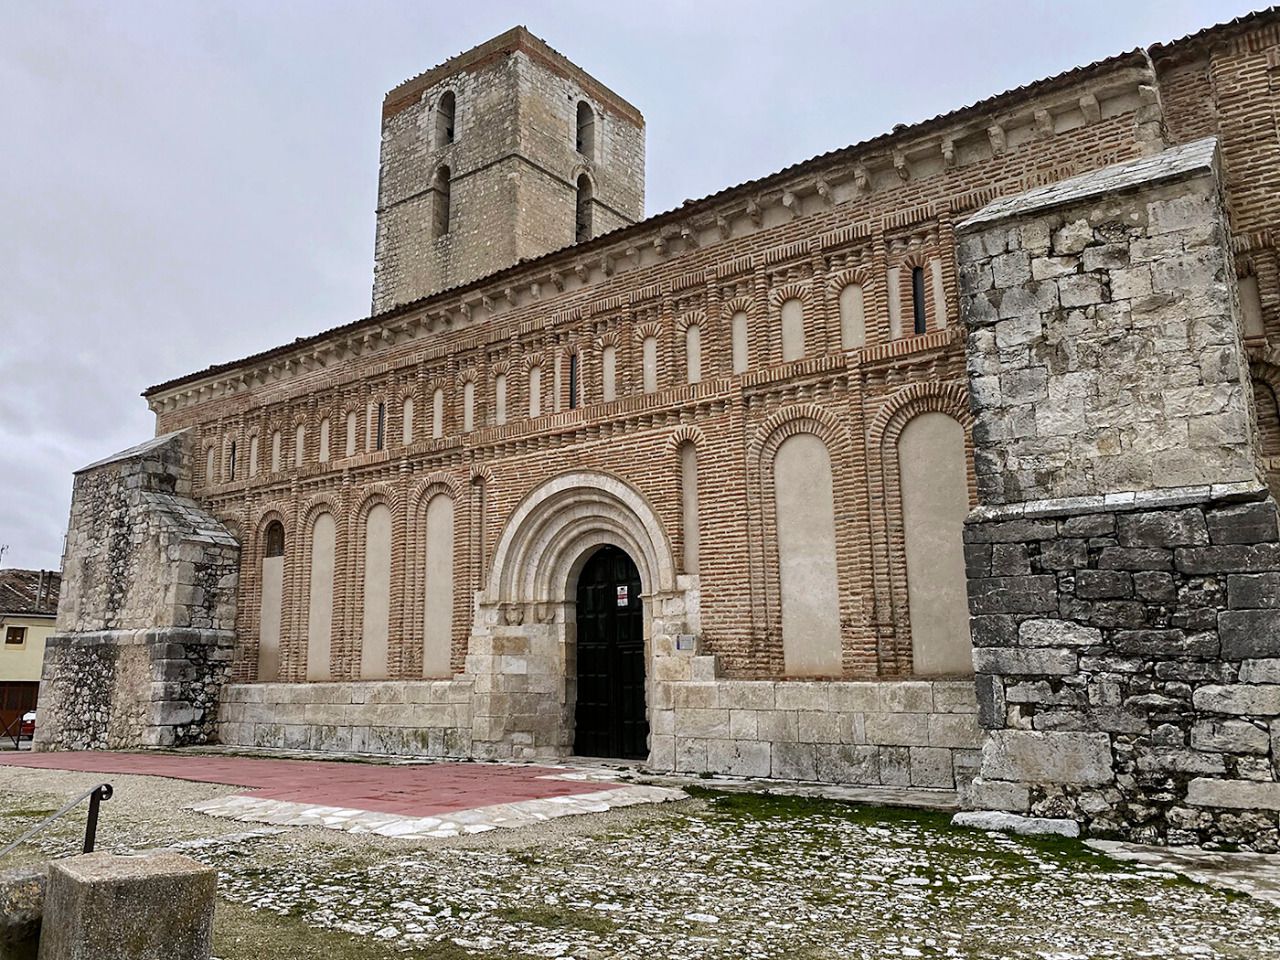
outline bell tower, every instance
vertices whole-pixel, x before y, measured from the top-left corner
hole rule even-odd
[[[389,91],[383,105],[372,311],[378,313],[639,220],[644,214],[644,119],[638,110],[520,25]]]

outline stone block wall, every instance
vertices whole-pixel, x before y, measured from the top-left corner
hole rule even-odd
[[[190,498],[190,452],[187,432],[165,435],[77,472],[63,563],[64,576],[56,630],[46,643],[36,740],[36,749],[105,749],[207,742],[215,734],[218,692],[226,678],[232,657],[239,558],[239,545],[228,530]]]
[[[970,680],[842,681],[759,681],[715,679],[715,657],[675,655],[657,660],[660,675],[687,672],[689,680],[655,680],[651,719],[650,768],[687,773],[710,771],[731,775],[869,786],[894,786],[952,790],[967,785],[976,772],[983,735],[979,725],[973,684]]]
[[[1193,843],[1227,842],[1265,850],[1280,847],[1280,557],[1276,505],[1263,487],[1172,490],[1086,510],[1040,507],[1011,518],[998,509],[975,515],[965,533],[981,722],[992,731],[984,749],[980,776],[967,797],[972,806],[1076,819],[1094,833],[1117,835],[1141,842]]]
[[[981,505],[968,517],[965,548],[980,720],[989,731],[966,805],[1078,820],[1092,833],[1160,843],[1231,843],[1265,850],[1280,849],[1280,687],[1276,667],[1280,652],[1280,547],[1275,504],[1258,478],[1255,427],[1215,141],[1208,139],[992,204],[958,228],[974,414],[975,461]]]
[[[219,742],[232,745],[306,750],[442,757],[472,757],[472,682],[464,680],[414,681],[375,682],[230,684],[223,688],[219,716]]]

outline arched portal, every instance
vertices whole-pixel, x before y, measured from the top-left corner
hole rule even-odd
[[[595,471],[575,471],[555,476],[530,492],[511,512],[494,547],[492,566],[477,603],[476,620],[468,648],[467,670],[489,693],[476,699],[474,752],[479,756],[527,758],[585,753],[643,758],[648,755],[646,705],[654,702],[645,689],[659,673],[652,658],[672,656],[677,635],[697,633],[695,584],[679,583],[670,540],[652,505],[639,491],[618,477]],[[592,646],[617,641],[620,637],[600,631],[624,629],[620,646],[626,649],[625,735],[610,733],[599,719],[584,722],[582,731],[600,733],[599,738],[579,737],[579,656],[586,674],[600,673],[613,680],[616,670],[591,667]],[[614,691],[602,696],[587,690],[582,714],[586,718],[590,705],[621,695]],[[626,608],[618,608],[618,586],[626,586]],[[593,624],[579,624],[580,614]],[[580,587],[591,595],[580,598]]]
[[[624,550],[613,546],[603,546],[589,556],[579,575],[576,592],[576,641],[577,687],[573,752],[578,755],[636,759],[648,758],[648,723],[646,711],[644,620],[639,569]]]

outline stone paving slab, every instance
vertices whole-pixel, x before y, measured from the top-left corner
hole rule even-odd
[[[315,826],[355,833],[369,833],[390,837],[448,838],[500,829],[513,829],[567,816],[604,812],[613,808],[686,799],[687,795],[682,790],[654,786],[632,785],[584,793],[485,806],[427,817],[411,817],[331,806],[317,806],[239,795],[217,798],[195,804],[189,809],[215,816],[286,826]]]
[[[1179,873],[1191,880],[1219,889],[1233,890],[1280,907],[1280,854],[1265,854],[1246,852],[1220,852],[1191,847],[1159,847],[1104,840],[1088,840],[1087,845],[1119,860],[1140,863],[1150,867]]]

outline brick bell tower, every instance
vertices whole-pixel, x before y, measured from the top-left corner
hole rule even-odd
[[[641,112],[524,28],[516,27],[389,91],[383,105],[372,311],[378,313],[642,219],[644,204],[644,121]]]

